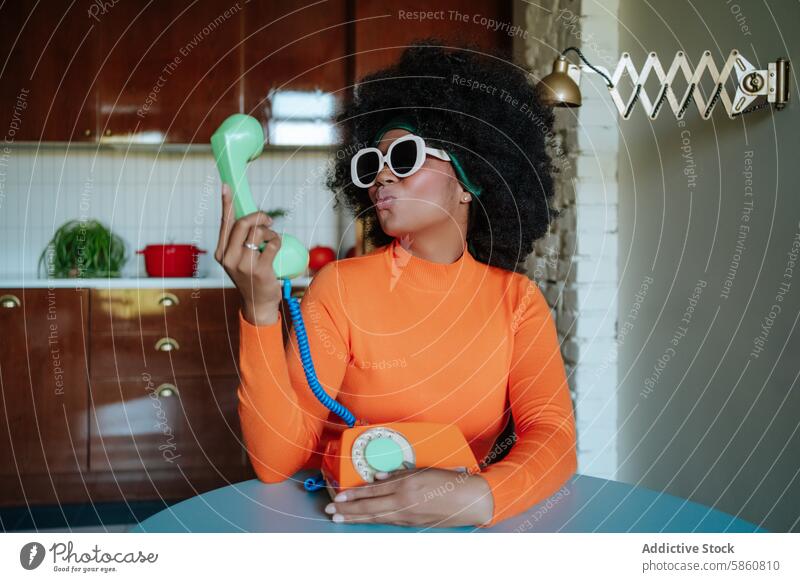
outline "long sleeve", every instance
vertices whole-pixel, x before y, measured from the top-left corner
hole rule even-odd
[[[255,326],[245,320],[240,310],[239,314],[240,334],[239,360],[241,380],[238,390],[238,407],[244,442],[257,477],[264,482],[279,482],[291,476],[305,464],[319,443],[329,412],[313,395],[305,377],[294,332],[284,349],[281,316],[275,324]],[[332,399],[337,397],[346,368],[349,351],[349,338],[343,287],[340,283],[334,262],[320,270],[310,284],[301,302],[301,311],[318,380]]]
[[[563,360],[561,356],[556,330],[548,304],[537,285],[528,279],[522,298],[512,320],[514,330],[514,342],[508,386],[508,398],[515,425],[517,440],[502,460],[488,466],[480,474],[488,481],[494,501],[493,519],[483,526],[488,527],[524,511],[555,493],[577,470],[575,420]]]

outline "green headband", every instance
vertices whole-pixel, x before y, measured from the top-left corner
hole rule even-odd
[[[404,129],[412,133],[417,133],[417,129],[408,117],[402,115],[393,118],[387,123],[379,129],[371,145],[372,147],[376,147],[379,141],[388,130],[399,128]],[[456,157],[451,151],[447,150],[447,153],[451,159],[451,162],[458,177],[468,191],[476,196],[480,196],[482,190],[470,181],[465,172],[462,166]]]

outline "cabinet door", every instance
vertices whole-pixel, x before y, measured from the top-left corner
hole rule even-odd
[[[90,463],[92,471],[121,470],[141,470],[205,468],[214,471],[227,467],[240,467],[245,463],[238,418],[237,399],[238,377],[206,377],[177,379],[144,375],[136,380],[117,381],[113,380],[91,381],[92,404]]]
[[[508,33],[512,25],[512,5],[510,1],[487,0],[439,0],[433,3],[422,0],[410,0],[397,4],[391,4],[384,0],[358,0],[355,4],[355,68],[356,80],[367,74],[395,63],[407,44],[416,39],[432,36],[456,43],[471,41],[486,49],[511,48],[512,38]],[[415,17],[420,13],[427,13],[431,17],[423,19]]]
[[[70,289],[0,289],[0,324],[3,338],[0,356],[0,475],[68,472],[87,469],[88,420],[87,415],[88,391],[87,383],[86,330],[88,308],[86,291]]]
[[[216,127],[229,115],[240,111],[240,27],[244,3],[201,0],[191,3],[175,0],[163,0],[158,2],[118,2],[109,7],[98,23],[101,60],[98,91],[100,114],[99,124],[103,142],[174,143],[207,143]]]
[[[93,141],[96,137],[96,96],[93,85],[96,68],[95,63],[96,20],[89,15],[94,1],[80,0],[54,0],[45,2],[5,2],[0,9],[0,109],[3,113],[2,122],[10,138],[16,141]]]
[[[348,83],[348,64],[347,53],[348,35],[353,24],[347,24],[347,2],[343,0],[330,0],[319,3],[312,3],[305,0],[290,0],[279,2],[251,2],[244,8],[244,89],[245,111],[265,123],[277,112],[268,98],[271,90],[312,92],[318,90],[333,95],[333,104],[342,97]],[[286,117],[302,122],[307,111],[284,112]]]

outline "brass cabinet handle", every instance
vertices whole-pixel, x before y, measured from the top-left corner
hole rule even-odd
[[[175,385],[168,383],[163,383],[158,387],[156,392],[158,396],[163,398],[172,397],[179,394],[177,387]]]
[[[107,136],[111,136],[112,134],[111,130],[110,129],[106,129],[105,134]]]
[[[22,304],[19,299],[16,295],[7,294],[7,295],[0,296],[0,304],[4,308],[10,309],[18,307]]]
[[[168,337],[163,337],[156,342],[155,347],[156,351],[166,352],[178,350],[180,346],[176,340],[172,338]]]
[[[177,305],[179,304],[179,300],[177,296],[171,293],[166,293],[158,299],[158,303],[163,306],[166,307]]]
[[[84,131],[84,135],[88,137],[89,136],[91,135],[91,130],[89,129],[85,129]]]

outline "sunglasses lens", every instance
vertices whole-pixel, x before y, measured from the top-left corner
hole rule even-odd
[[[377,153],[378,152],[370,151],[360,155],[356,162],[356,176],[361,183],[370,184],[374,181],[379,170],[379,157]]]
[[[399,176],[406,175],[411,172],[414,167],[417,160],[418,151],[417,144],[414,140],[408,140],[395,144],[391,151],[390,162],[392,168],[395,174]]]

